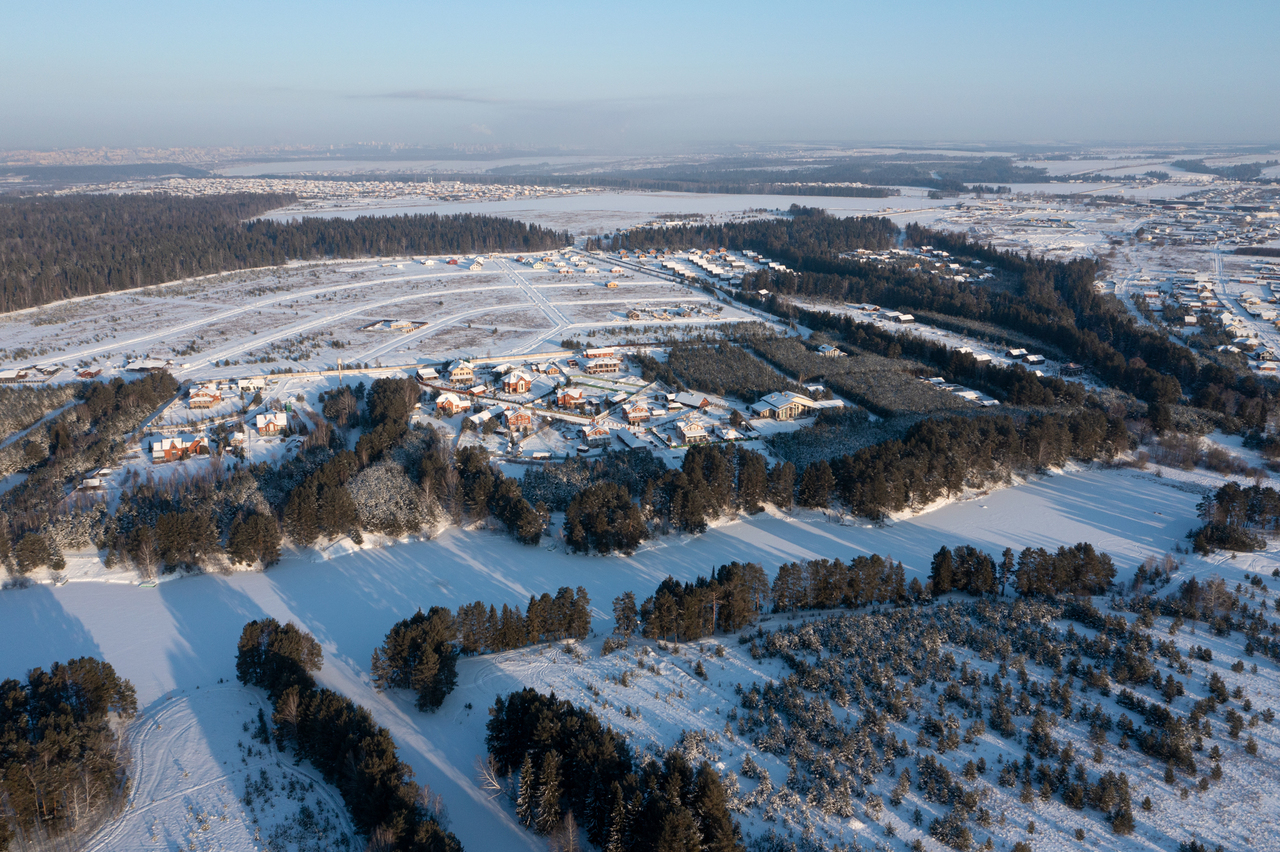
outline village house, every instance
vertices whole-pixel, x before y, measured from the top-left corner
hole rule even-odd
[[[709,437],[705,427],[700,423],[693,421],[680,421],[677,426],[682,442],[686,444],[704,443],[708,441]]]
[[[814,406],[814,401],[802,395],[791,392],[777,392],[766,395],[758,402],[751,406],[752,412],[758,416],[770,417],[782,421],[793,419]]]
[[[255,427],[260,434],[275,434],[287,428],[288,422],[286,413],[282,411],[273,411],[257,415],[255,419]]]
[[[542,371],[545,375],[552,376],[556,376],[561,375],[561,369],[553,362],[549,362],[543,367]]]
[[[187,406],[191,409],[206,409],[219,404],[222,400],[222,395],[216,384],[207,384],[191,390]]]
[[[506,410],[506,425],[509,430],[513,431],[527,429],[531,427],[532,423],[532,416],[530,411],[524,408],[514,408]]]
[[[0,383],[14,383],[26,380],[30,374],[26,371],[17,369],[0,370]]]
[[[266,381],[264,377],[260,376],[255,376],[238,379],[236,385],[237,389],[242,392],[249,391],[257,391],[264,390],[266,386]]]
[[[592,348],[583,350],[583,355],[589,360],[601,358],[614,358],[616,354],[614,349],[610,348]]]
[[[582,405],[584,401],[584,395],[582,390],[578,388],[561,388],[557,396],[557,405],[564,408],[573,408]]]
[[[533,382],[533,378],[526,373],[519,371],[514,371],[504,377],[502,385],[504,392],[512,394],[523,394],[529,391]]]
[[[77,373],[77,377],[83,379],[92,379],[101,375],[102,371],[101,369],[85,369]]]
[[[839,357],[844,355],[845,353],[836,346],[829,344],[825,344],[818,347],[817,352],[820,355],[826,357]]]
[[[607,445],[610,441],[612,432],[607,428],[597,424],[591,424],[583,426],[581,432],[583,441],[589,446],[594,447]]]
[[[471,364],[465,361],[460,360],[455,362],[448,368],[447,372],[450,382],[456,385],[471,384],[475,379],[474,369]]]
[[[463,411],[468,410],[471,406],[469,401],[464,400],[455,394],[446,392],[441,394],[436,401],[436,405],[437,413],[441,416],[448,417],[453,416]]]
[[[640,320],[642,317],[641,313],[638,310],[632,309],[627,312],[627,318],[630,320]]]
[[[152,441],[152,458],[154,463],[162,463],[185,458],[203,452],[207,453],[207,445],[202,437],[186,437],[182,436],[168,437],[156,436]]]
[[[673,395],[669,395],[668,399],[684,407],[698,409],[704,409],[712,405],[711,400],[706,396],[689,392],[681,392]]]
[[[615,373],[621,371],[621,362],[613,358],[603,358],[595,358],[588,363],[586,369],[587,373],[593,375]]]
[[[649,409],[644,403],[635,403],[627,408],[626,413],[627,419],[629,423],[634,424],[648,421],[651,416]]]
[[[425,387],[438,380],[439,376],[438,372],[432,367],[419,367],[415,374],[415,379],[419,385]]]

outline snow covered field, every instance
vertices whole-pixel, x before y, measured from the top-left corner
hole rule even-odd
[[[823,514],[768,515],[722,523],[702,536],[657,538],[630,558],[570,556],[557,547],[525,548],[503,534],[450,529],[435,540],[360,550],[319,562],[313,552],[289,555],[271,571],[162,581],[156,589],[89,581],[0,591],[0,677],[20,676],[30,667],[85,654],[101,656],[136,685],[142,711],[134,729],[134,748],[144,756],[134,774],[147,797],[172,803],[137,822],[137,831],[150,830],[155,818],[168,837],[187,831],[188,815],[229,813],[227,848],[244,848],[249,831],[233,799],[241,793],[246,768],[233,744],[254,703],[233,685],[235,643],[245,621],[266,615],[300,624],[316,636],[326,653],[319,681],[367,707],[393,732],[403,757],[445,799],[455,831],[468,849],[535,849],[539,842],[519,828],[502,802],[489,800],[473,779],[472,762],[483,753],[483,725],[494,696],[527,685],[554,687],[576,701],[592,701],[591,684],[603,685],[606,672],[583,666],[559,649],[544,648],[462,660],[458,688],[434,716],[415,712],[410,696],[376,694],[367,673],[370,653],[393,623],[421,607],[472,602],[524,604],[530,595],[582,584],[593,599],[594,629],[601,636],[611,631],[610,600],[625,589],[646,597],[668,573],[685,581],[731,560],[759,561],[771,575],[783,561],[877,553],[902,560],[910,576],[923,577],[937,547],[968,543],[988,551],[1089,542],[1114,557],[1123,579],[1145,557],[1169,552],[1195,522],[1195,506],[1211,478],[1198,474],[1160,476],[1131,470],[1078,470],[973,497],[881,528],[834,523]],[[717,707],[709,701],[678,701],[668,692],[695,687],[679,670],[666,685],[605,696],[620,707],[598,711],[645,742],[669,744]],[[1268,574],[1280,561],[1273,552],[1206,561],[1189,556],[1180,577],[1221,573],[1232,587],[1246,571]],[[151,774],[146,753],[152,748],[180,753],[201,772],[199,786],[179,773]],[[153,746],[159,732],[185,723],[191,736]],[[618,702],[637,706],[643,724],[630,725]]]
[[[333,369],[338,363],[401,364],[459,356],[486,357],[551,348],[565,337],[582,337],[602,327],[623,336],[636,325],[625,317],[630,308],[670,308],[711,302],[706,293],[640,273],[588,273],[576,267],[567,276],[554,269],[534,270],[508,256],[495,256],[475,272],[467,264],[449,265],[446,257],[340,261],[244,271],[59,303],[0,316],[0,364],[29,365],[34,358],[75,368],[82,364],[118,370],[127,358],[148,357],[174,361],[170,369],[178,378],[207,378],[282,370]],[[701,328],[750,316],[728,305],[720,317],[673,318],[667,325]],[[386,318],[427,324],[414,329],[387,331],[363,328]]]

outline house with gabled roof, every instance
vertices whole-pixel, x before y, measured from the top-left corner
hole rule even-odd
[[[701,423],[691,420],[682,420],[676,425],[683,443],[688,444],[703,443],[709,441],[709,436],[705,427]]]
[[[260,434],[275,434],[286,428],[288,424],[287,414],[282,411],[271,411],[266,413],[256,415],[255,422],[255,427]]]
[[[475,374],[473,366],[468,362],[463,360],[459,360],[452,363],[447,371],[450,382],[456,385],[463,384],[469,384],[475,381]]]
[[[437,412],[442,416],[453,416],[463,411],[469,410],[471,406],[470,402],[453,393],[446,392],[441,394],[436,401]]]
[[[599,424],[589,424],[583,426],[581,430],[581,435],[584,442],[589,446],[602,446],[608,444],[612,436],[611,430],[606,427]]]
[[[152,458],[154,463],[160,463],[183,459],[201,452],[207,452],[207,445],[203,437],[179,436],[170,437],[156,436],[152,442]]]
[[[758,402],[751,406],[752,412],[758,416],[770,417],[778,420],[790,420],[815,407],[813,400],[800,394],[789,392],[777,392],[766,395]]]
[[[503,379],[503,391],[512,394],[523,394],[529,391],[533,383],[533,377],[522,371],[517,370],[506,375]]]
[[[585,400],[583,391],[579,388],[572,388],[566,387],[560,389],[557,395],[557,405],[564,408],[571,408],[579,406],[583,404]]]
[[[187,406],[192,409],[207,409],[222,402],[222,394],[216,383],[210,383],[191,390]]]

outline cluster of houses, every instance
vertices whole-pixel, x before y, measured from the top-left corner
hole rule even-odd
[[[58,364],[48,366],[35,366],[24,368],[15,368],[0,370],[0,384],[29,383],[45,383],[60,375],[64,368]],[[101,374],[102,370],[92,371],[86,370],[77,375],[81,378],[92,378]],[[93,372],[91,376],[82,375],[89,372]]]
[[[589,275],[600,274],[600,269],[593,265],[589,259],[572,252],[552,252],[539,257],[531,257],[517,256],[515,260],[528,266],[534,270],[541,270],[550,269],[566,275],[576,272]],[[612,274],[617,274],[625,271],[620,267],[612,267],[607,271]],[[612,287],[618,287],[617,282],[610,282],[605,286]]]
[[[969,267],[957,262],[948,252],[928,246],[909,249],[891,249],[878,251],[865,249],[844,253],[840,256],[879,266],[893,266],[926,273],[933,273],[940,277],[958,282],[983,281],[994,277],[993,267],[976,260],[969,262]],[[970,267],[983,267],[979,271]]]

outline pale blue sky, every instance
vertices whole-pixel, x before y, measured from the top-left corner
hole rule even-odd
[[[328,144],[368,141],[432,144],[493,142],[642,151],[736,142],[941,140],[1271,142],[1280,140],[1280,69],[1274,40],[1280,31],[1280,2],[1033,2],[852,2],[440,3],[82,2],[0,0],[0,147]]]

